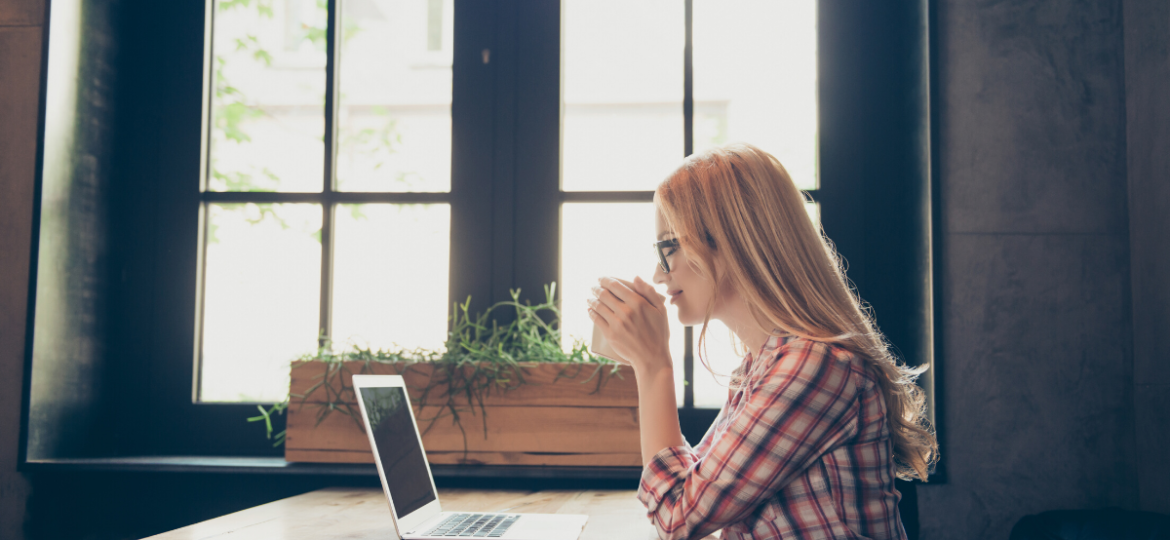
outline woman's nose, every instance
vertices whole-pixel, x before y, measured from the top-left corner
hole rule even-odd
[[[664,283],[668,278],[668,274],[663,271],[661,264],[655,264],[654,272],[652,276],[652,280],[655,284],[659,284]]]

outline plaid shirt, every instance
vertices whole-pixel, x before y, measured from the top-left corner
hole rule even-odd
[[[789,337],[769,340],[754,363],[750,353],[733,375],[733,383],[746,379],[745,389],[732,392],[713,425],[695,449],[688,445],[663,449],[645,466],[637,495],[662,539],[699,538],[722,528],[722,539],[819,539],[834,538],[906,539],[897,506],[901,496],[894,488],[894,466],[885,405],[876,383],[859,357],[837,346]]]

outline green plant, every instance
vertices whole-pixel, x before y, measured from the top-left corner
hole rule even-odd
[[[610,375],[621,377],[619,363],[590,354],[584,343],[578,339],[567,353],[561,348],[560,314],[555,301],[556,283],[545,286],[545,303],[533,305],[519,300],[520,290],[510,290],[512,300],[499,302],[473,317],[469,311],[470,297],[463,304],[455,303],[445,350],[373,350],[356,346],[338,353],[328,341],[313,354],[296,359],[326,363],[324,373],[304,395],[290,395],[288,400],[268,408],[259,405],[260,415],[248,419],[249,423],[264,421],[269,439],[273,438],[272,416],[286,412],[291,399],[299,398],[303,407],[308,396],[320,389],[325,391],[326,401],[317,404],[317,425],[334,412],[347,413],[359,427],[364,429],[356,404],[343,400],[342,396],[353,389],[345,385],[346,375],[353,374],[346,362],[361,362],[359,373],[372,373],[372,363],[401,363],[407,365],[406,370],[417,364],[430,364],[434,370],[425,389],[412,389],[420,408],[430,405],[441,405],[437,414],[417,421],[426,424],[425,434],[442,418],[450,417],[463,434],[465,453],[467,449],[467,434],[460,415],[469,411],[458,404],[465,398],[468,404],[477,405],[482,415],[485,439],[487,435],[485,398],[493,392],[506,392],[531,383],[526,380],[522,364],[535,362],[565,364],[553,382],[563,377],[575,378],[590,364],[595,371],[581,384],[593,382],[596,386],[592,393],[599,392]],[[514,319],[506,325],[497,324],[493,314],[506,309],[514,310]],[[274,446],[283,444],[285,432],[276,433]]]

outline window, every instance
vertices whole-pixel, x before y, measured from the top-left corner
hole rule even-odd
[[[526,298],[539,299],[547,282],[559,282],[567,329],[584,328],[579,283],[607,273],[626,275],[652,271],[650,189],[690,151],[737,138],[752,141],[779,155],[818,206],[810,209],[849,261],[849,272],[893,342],[914,361],[930,361],[926,317],[929,212],[921,94],[924,77],[877,75],[915,73],[926,47],[901,39],[922,26],[919,12],[849,7],[823,0],[773,21],[776,31],[728,33],[727,22],[773,29],[755,15],[775,8],[771,3],[686,1],[592,5],[577,0],[520,2],[431,0],[209,0],[203,4],[155,2],[127,13],[123,96],[119,99],[118,182],[111,186],[109,328],[108,402],[129,416],[113,432],[123,453],[166,455],[278,455],[245,419],[261,403],[284,396],[283,374],[269,375],[291,357],[314,350],[321,337],[372,346],[440,342],[450,301],[472,297],[471,309],[480,311],[518,287]],[[676,329],[674,347],[686,384],[680,415],[688,439],[700,437],[725,392],[694,361],[695,335]],[[601,234],[581,236],[604,213],[613,225],[641,230],[617,258],[590,257]],[[402,311],[401,282],[418,279],[425,306]],[[634,62],[648,62],[650,89],[605,80],[606,66],[633,80],[646,74]],[[715,356],[726,330],[710,330],[712,365],[723,373],[739,355]],[[804,27],[808,46],[744,40],[796,37]],[[775,124],[793,127],[791,139],[768,139]],[[601,152],[622,167],[609,169],[589,152]],[[655,136],[631,142],[620,139],[636,129]],[[588,35],[608,8],[604,35]],[[769,102],[770,87],[796,94]],[[781,71],[744,68],[761,63],[786,65]],[[766,109],[803,99],[808,106]]]
[[[201,194],[203,261],[198,400],[208,402],[279,402],[287,393],[288,360],[313,351],[323,339],[332,339],[338,346],[436,348],[445,341],[450,227],[452,51],[453,8],[450,1],[349,0],[332,3],[314,0],[215,0],[214,7],[207,177]]]
[[[453,8],[441,1],[341,0],[333,18],[327,2],[218,0],[215,4],[208,176],[202,197],[204,259],[199,399],[203,401],[277,401],[287,392],[284,369],[289,359],[310,351],[325,337],[342,346],[438,348],[444,337],[450,227],[452,48]],[[690,152],[735,140],[749,140],[780,156],[802,188],[816,189],[816,103],[815,4],[744,0],[718,5],[706,1],[658,0],[638,3],[567,0],[562,4],[563,99],[560,199],[560,285],[565,343],[588,338],[591,325],[581,307],[595,278],[606,275],[651,277],[652,188]],[[719,408],[726,393],[702,370],[695,375],[696,333],[675,323],[672,330],[680,406]],[[738,362],[727,328],[713,321],[708,333],[707,357],[717,372],[728,373]],[[403,201],[406,194],[431,193],[423,205]],[[744,31],[743,21],[754,21],[758,31]]]
[[[763,0],[737,0],[730,2],[667,0],[640,2],[566,0],[563,4],[564,88],[561,275],[564,282],[564,327],[568,335],[588,336],[590,322],[581,309],[593,280],[602,275],[634,276],[650,281],[654,263],[649,250],[653,228],[652,189],[693,149],[698,151],[736,140],[751,142],[779,156],[800,188],[811,191],[816,188],[816,2],[779,3]],[[677,395],[680,407],[720,408],[726,399],[725,380],[717,381],[697,362],[698,331],[679,325],[671,307],[672,355],[676,360]],[[727,374],[741,361],[726,327],[714,320],[708,326],[705,357],[716,373]],[[810,204],[810,213],[816,220],[816,204]]]
[[[32,385],[27,404],[27,429],[32,458],[108,455],[280,455],[244,418],[256,414],[254,400],[279,399],[285,383],[263,374],[287,353],[311,351],[322,335],[377,346],[404,338],[395,329],[416,321],[441,333],[447,302],[426,302],[437,311],[407,320],[402,310],[381,309],[402,294],[393,284],[425,275],[427,298],[473,299],[472,310],[482,310],[515,287],[538,299],[545,283],[593,279],[595,274],[648,272],[654,263],[646,240],[633,239],[615,269],[587,266],[601,259],[579,234],[603,213],[630,227],[649,230],[649,188],[690,150],[743,137],[779,155],[819,206],[810,209],[848,261],[850,277],[876,312],[883,331],[912,364],[933,363],[931,227],[939,208],[932,204],[926,3],[876,4],[818,0],[815,5],[815,106],[765,112],[772,84],[794,92],[813,55],[785,42],[748,42],[798,35],[812,12],[769,15],[776,5],[738,0],[611,4],[604,24],[583,31],[640,33],[649,24],[659,41],[612,38],[578,49],[576,17],[602,17],[577,0],[532,2],[440,0],[208,0],[202,3],[134,1],[117,10],[116,55],[104,55],[119,84],[91,88],[101,77],[77,88],[112,97],[83,113],[99,167],[73,179],[40,171],[40,194],[51,194],[85,180],[77,200],[98,202],[54,213],[56,200],[41,200],[40,247],[34,254],[39,289],[58,282],[78,285],[36,299],[35,341],[86,332],[83,349],[32,348],[27,373],[71,374],[40,378],[70,387]],[[722,390],[693,365],[693,340],[676,331],[686,374],[694,379],[679,415],[689,441],[703,435]],[[638,95],[622,81],[602,81],[597,96],[577,91],[598,55],[633,79],[645,74],[622,63],[637,53],[662,56],[646,70],[677,81]],[[641,141],[637,156],[612,143],[629,132],[616,122],[637,122],[662,136]],[[608,159],[637,159],[624,167],[640,175],[609,174],[587,153],[609,144]],[[44,155],[74,147],[77,140],[47,123]],[[61,407],[60,395],[83,400],[89,417]],[[80,233],[79,244],[45,242],[60,230]],[[770,124],[784,124],[790,140],[770,139]],[[744,107],[760,113],[761,123],[745,125]],[[566,326],[580,310],[565,296]],[[70,433],[77,446],[44,446]],[[605,122],[617,126],[603,137],[588,135]],[[720,78],[720,69],[747,81],[735,86]],[[720,31],[732,20],[753,32]],[[808,2],[787,2],[786,9],[812,9]],[[49,92],[74,92],[49,79]],[[922,380],[933,403],[930,371]]]
[[[206,179],[200,203],[204,226],[199,401],[277,401],[286,394],[286,363],[328,339],[340,346],[436,348],[443,344],[450,257],[451,113],[454,6],[441,0],[339,0],[334,3],[303,0],[216,0],[213,15],[210,135]],[[748,140],[780,156],[801,188],[816,191],[816,4],[741,0],[719,4],[705,0],[661,0],[638,2],[564,0],[562,4],[562,135],[558,250],[534,256],[548,258],[557,252],[565,345],[588,338],[591,326],[582,306],[597,276],[651,276],[652,189],[688,153],[735,140]],[[672,335],[680,407],[720,408],[726,391],[693,361],[698,334],[673,322]],[[718,373],[728,373],[739,361],[728,330],[716,321],[709,326],[706,357]]]

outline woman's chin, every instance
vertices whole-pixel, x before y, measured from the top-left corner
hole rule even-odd
[[[686,314],[682,309],[679,310],[678,319],[683,326],[701,326],[703,322],[703,317],[687,313]]]

